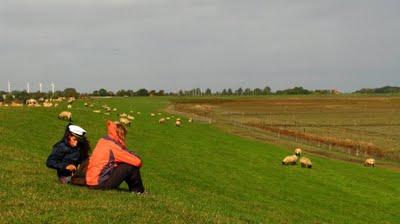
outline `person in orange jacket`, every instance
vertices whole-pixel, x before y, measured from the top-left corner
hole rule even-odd
[[[126,128],[121,123],[117,122],[107,121],[108,134],[99,140],[90,158],[86,175],[86,183],[89,188],[102,189],[113,189],[118,188],[120,184],[124,181],[128,184],[129,190],[138,193],[144,193],[144,188],[140,173],[140,167],[143,165],[140,157],[133,153],[128,151],[125,143],[125,139],[127,132]]]

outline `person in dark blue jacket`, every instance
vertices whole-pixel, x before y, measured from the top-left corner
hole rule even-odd
[[[76,125],[70,123],[66,127],[64,135],[62,139],[54,145],[51,153],[48,157],[46,163],[47,167],[52,168],[57,170],[57,175],[59,179],[60,183],[64,184],[68,183],[71,179],[72,174],[76,171],[78,166],[83,162],[88,159],[88,152],[90,147],[88,142],[85,136],[86,132],[84,129]]]

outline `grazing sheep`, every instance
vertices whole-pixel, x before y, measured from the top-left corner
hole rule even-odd
[[[93,113],[101,113],[101,110],[93,110]]]
[[[176,127],[180,127],[181,125],[181,121],[179,120],[178,119],[175,123]]]
[[[181,118],[177,118],[176,121],[181,121]]]
[[[117,111],[117,108],[113,108],[113,111]]]
[[[170,117],[166,117],[166,120],[170,120]]]
[[[123,113],[118,116],[121,118],[127,118],[128,115],[125,113]]]
[[[88,103],[86,101],[84,104],[85,107],[88,107]]]
[[[160,118],[159,121],[160,124],[164,124],[166,122],[165,118]]]
[[[152,118],[153,117],[156,115],[153,113],[150,114]]]
[[[193,121],[193,118],[189,118],[188,121],[190,123],[194,122]]]
[[[75,101],[75,97],[71,97],[68,99],[68,103],[71,103]]]
[[[58,115],[59,120],[60,119],[63,120],[67,120],[72,121],[72,113],[68,111],[64,111],[62,112]]]
[[[27,106],[30,107],[36,106],[38,103],[35,99],[30,99],[26,101]]]
[[[295,155],[300,156],[302,152],[301,148],[296,148],[295,151]]]
[[[56,103],[55,102],[54,107],[58,107],[59,105],[60,104]]]
[[[130,126],[131,122],[129,119],[123,117],[122,116],[119,120],[120,123],[126,126]]]
[[[369,166],[374,167],[375,165],[375,159],[373,158],[367,158],[364,163],[364,166]]]
[[[11,107],[21,107],[24,105],[22,103],[12,102],[11,105]]]
[[[43,105],[45,107],[51,107],[54,105],[52,103],[48,102],[44,102]]]
[[[292,155],[290,156],[286,156],[282,161],[282,165],[296,165],[296,164],[298,157],[296,155]]]
[[[72,105],[70,104],[68,104],[67,108],[70,109],[72,108]]]
[[[301,157],[300,160],[301,167],[306,168],[312,168],[312,163],[310,159],[306,157]]]
[[[130,115],[129,116],[128,114],[127,119],[132,120],[134,120],[136,118]]]
[[[110,115],[110,113],[109,112],[105,112],[104,115]]]

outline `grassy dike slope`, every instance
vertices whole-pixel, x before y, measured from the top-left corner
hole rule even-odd
[[[294,167],[285,167],[280,164],[281,159],[290,152],[270,145],[227,134],[207,124],[196,123],[190,124],[184,123],[183,127],[177,129],[171,121],[164,125],[158,125],[158,118],[150,117],[148,113],[160,110],[168,103],[167,98],[115,98],[96,100],[95,104],[99,106],[105,103],[113,107],[118,108],[118,112],[140,111],[128,133],[128,147],[140,154],[144,162],[142,174],[148,195],[139,196],[126,192],[127,186],[123,185],[122,190],[106,191],[90,190],[84,187],[58,184],[54,170],[46,168],[45,161],[54,143],[60,139],[66,122],[58,120],[56,116],[66,105],[55,108],[0,108],[0,223],[85,223],[134,223],[262,223],[400,223],[400,174],[389,170],[379,168],[365,168],[359,165],[310,156],[314,165],[313,169],[302,169],[299,165]],[[74,122],[88,130],[92,148],[105,132],[105,121],[117,115],[94,114],[89,108],[83,107],[83,102],[77,100],[72,109]]]

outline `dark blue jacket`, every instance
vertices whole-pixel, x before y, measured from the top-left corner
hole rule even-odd
[[[77,166],[82,162],[80,151],[79,147],[75,147],[73,148],[68,145],[65,139],[60,141],[53,146],[53,150],[51,154],[49,156],[46,163],[47,167],[59,170],[64,169],[70,164]]]

